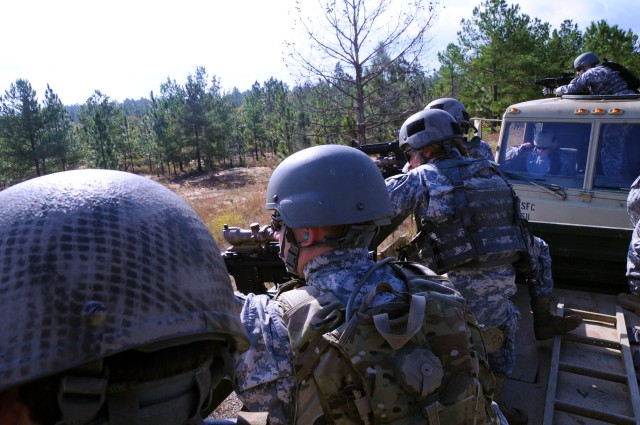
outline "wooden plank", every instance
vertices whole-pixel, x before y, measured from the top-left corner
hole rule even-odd
[[[560,402],[556,402],[556,408],[557,410],[589,418],[598,420],[617,425],[633,425],[637,423],[633,417],[591,409],[582,405],[570,404]]]
[[[591,377],[604,380],[607,380],[624,384],[626,384],[628,380],[628,376],[621,374],[604,370],[597,369],[583,366],[580,366],[563,362],[559,362],[559,370],[562,371],[577,374]]]
[[[616,306],[617,329],[620,336],[621,351],[624,365],[628,379],[629,394],[630,396],[635,418],[635,424],[640,425],[640,400],[639,391],[634,368],[627,332],[625,317],[620,306]]]
[[[550,368],[544,414],[543,421],[543,425],[553,425],[556,399],[557,384],[558,376],[558,369],[560,357],[560,352],[562,341],[561,335],[556,335],[553,340],[553,344]],[[564,298],[560,297],[558,302],[556,315],[560,317],[564,316]]]

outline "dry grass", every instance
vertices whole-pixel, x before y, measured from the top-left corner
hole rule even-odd
[[[270,218],[270,213],[264,209],[266,188],[273,167],[261,166],[243,168],[239,167],[193,177],[181,177],[170,179],[160,179],[161,182],[188,202],[202,219],[210,230],[221,250],[225,250],[228,245],[222,236],[223,224],[248,228],[251,223],[256,222],[266,224]]]

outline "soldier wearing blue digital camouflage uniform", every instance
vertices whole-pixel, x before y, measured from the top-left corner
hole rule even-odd
[[[308,424],[348,417],[351,423],[384,420],[387,414],[394,415],[407,409],[392,390],[385,396],[392,396],[389,403],[374,402],[373,394],[363,392],[362,381],[352,377],[355,369],[342,373],[342,362],[332,362],[332,346],[340,345],[346,338],[337,338],[344,329],[343,321],[351,326],[349,315],[354,307],[362,311],[364,303],[374,310],[389,302],[400,302],[400,294],[410,291],[407,282],[389,265],[370,260],[368,248],[380,225],[388,224],[392,212],[383,177],[371,159],[359,150],[345,146],[327,145],[305,149],[286,158],[271,175],[266,194],[266,209],[273,212],[271,226],[280,244],[280,255],[289,271],[305,280],[283,284],[274,298],[264,294],[236,294],[242,307],[241,318],[249,334],[251,348],[239,357],[236,370],[236,393],[249,411],[268,410],[271,424]],[[387,376],[397,376],[392,382],[402,382],[406,367],[433,371],[428,374],[436,376],[431,367],[424,369],[419,355],[396,372],[371,374],[366,380],[380,384]],[[436,410],[428,399],[417,402],[424,410],[412,413],[421,423],[424,414],[434,415],[430,420],[436,420],[448,402],[441,394]],[[356,357],[348,356],[354,364],[372,362],[367,371],[386,366],[367,355],[370,351],[362,350]],[[487,423],[494,420],[484,415],[469,417],[467,412],[462,422],[440,417],[441,423]],[[430,376],[418,378],[422,391],[429,386]],[[334,395],[327,401],[323,391],[332,390]],[[457,390],[465,386],[460,383],[447,388]],[[418,377],[422,374],[417,370],[406,375]],[[489,406],[474,398],[473,405]],[[378,292],[380,282],[385,282],[383,292]],[[319,312],[306,318],[309,310]],[[299,326],[297,317],[306,316]],[[305,335],[316,334],[308,341]],[[369,333],[364,341],[374,338]],[[494,382],[487,364],[487,372]],[[447,347],[447,352],[458,352]],[[318,384],[324,379],[326,386]],[[337,370],[339,376],[331,376]]]
[[[400,146],[406,153],[410,171],[406,174],[390,177],[386,181],[395,217],[393,223],[397,225],[413,213],[420,231],[413,241],[426,265],[440,273],[446,273],[452,284],[462,293],[484,330],[488,343],[495,346],[489,357],[490,365],[497,379],[496,400],[510,423],[526,423],[526,415],[523,411],[501,404],[501,390],[506,377],[511,374],[515,361],[515,342],[520,313],[510,299],[516,292],[516,272],[512,264],[526,248],[521,238],[521,231],[515,224],[516,198],[509,184],[490,160],[467,158],[461,130],[456,120],[447,112],[437,109],[427,109],[408,118],[399,132]],[[387,228],[382,232],[389,234],[391,229]]]
[[[625,308],[631,310],[640,316],[640,175],[631,186],[631,189],[627,199],[627,208],[631,222],[634,227],[631,240],[629,245],[627,259],[627,271],[626,275],[628,280],[630,294],[623,293],[618,295],[618,303]]]
[[[472,124],[470,120],[470,116],[463,104],[455,98],[439,98],[429,103],[424,109],[441,109],[449,113],[455,118],[462,130],[465,136],[473,130],[474,134],[471,139],[467,140],[465,145],[467,149],[467,156],[474,158],[482,158],[493,161],[494,159],[494,154],[490,145],[476,134],[477,130]]]
[[[587,52],[578,56],[574,61],[574,67],[578,76],[572,80],[569,84],[558,87],[554,90],[557,97],[567,94],[615,95],[634,94],[635,92],[629,89],[626,81],[622,78],[618,72],[600,64],[598,56],[591,52]],[[549,89],[545,88],[542,93],[546,95]]]

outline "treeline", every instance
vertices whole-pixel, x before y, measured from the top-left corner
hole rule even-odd
[[[513,103],[541,97],[540,87],[533,84],[536,79],[558,75],[563,71],[571,71],[574,57],[585,51],[592,51],[604,58],[622,63],[638,75],[640,70],[638,36],[602,21],[592,23],[583,33],[571,20],[564,21],[559,29],[551,29],[549,24],[520,13],[519,6],[508,6],[504,0],[489,0],[476,7],[470,20],[461,20],[457,41],[438,54],[438,70],[410,61],[386,62],[383,48],[376,52],[376,57],[363,72],[374,76],[363,86],[356,85],[348,69],[337,63],[334,72],[340,77],[330,81],[319,79],[292,88],[274,77],[245,91],[223,92],[216,76],[199,66],[182,84],[170,78],[146,99],[116,102],[97,90],[84,104],[65,106],[50,86],[40,100],[28,80],[18,79],[0,98],[0,187],[43,174],[83,167],[94,167],[163,174],[207,170],[244,164],[249,157],[259,162],[266,156],[286,156],[299,149],[318,144],[347,143],[354,139],[367,143],[394,140],[404,119],[437,97],[456,97],[464,103],[473,116],[499,118],[507,106]],[[365,112],[343,107],[355,90],[364,90]]]

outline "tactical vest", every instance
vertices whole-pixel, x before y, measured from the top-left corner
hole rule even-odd
[[[447,424],[452,425],[497,423],[491,407],[495,380],[489,369],[478,325],[466,306],[464,299],[454,290],[433,279],[427,278],[418,265],[398,263],[392,266],[410,288],[408,293],[397,293],[386,282],[379,283],[366,297],[357,312],[348,315],[344,306],[332,293],[309,286],[283,287],[276,297],[283,310],[290,338],[297,383],[295,398],[295,424]],[[371,307],[372,298],[381,291],[395,292],[399,301]]]
[[[527,271],[535,267],[529,255],[533,241],[526,222],[520,212],[518,199],[510,184],[495,165],[484,159],[443,159],[434,167],[451,182],[451,186],[439,191],[435,188],[431,191],[429,208],[441,221],[437,221],[430,217],[423,217],[418,224],[419,232],[411,242],[416,248],[419,260],[440,274],[445,273],[458,267],[490,267],[518,263],[518,270]],[[453,214],[444,218],[436,211],[437,205],[447,202],[444,198],[449,195],[453,196],[454,203]],[[492,174],[499,176],[500,185],[496,185],[496,178],[477,178],[479,171],[490,168]]]

